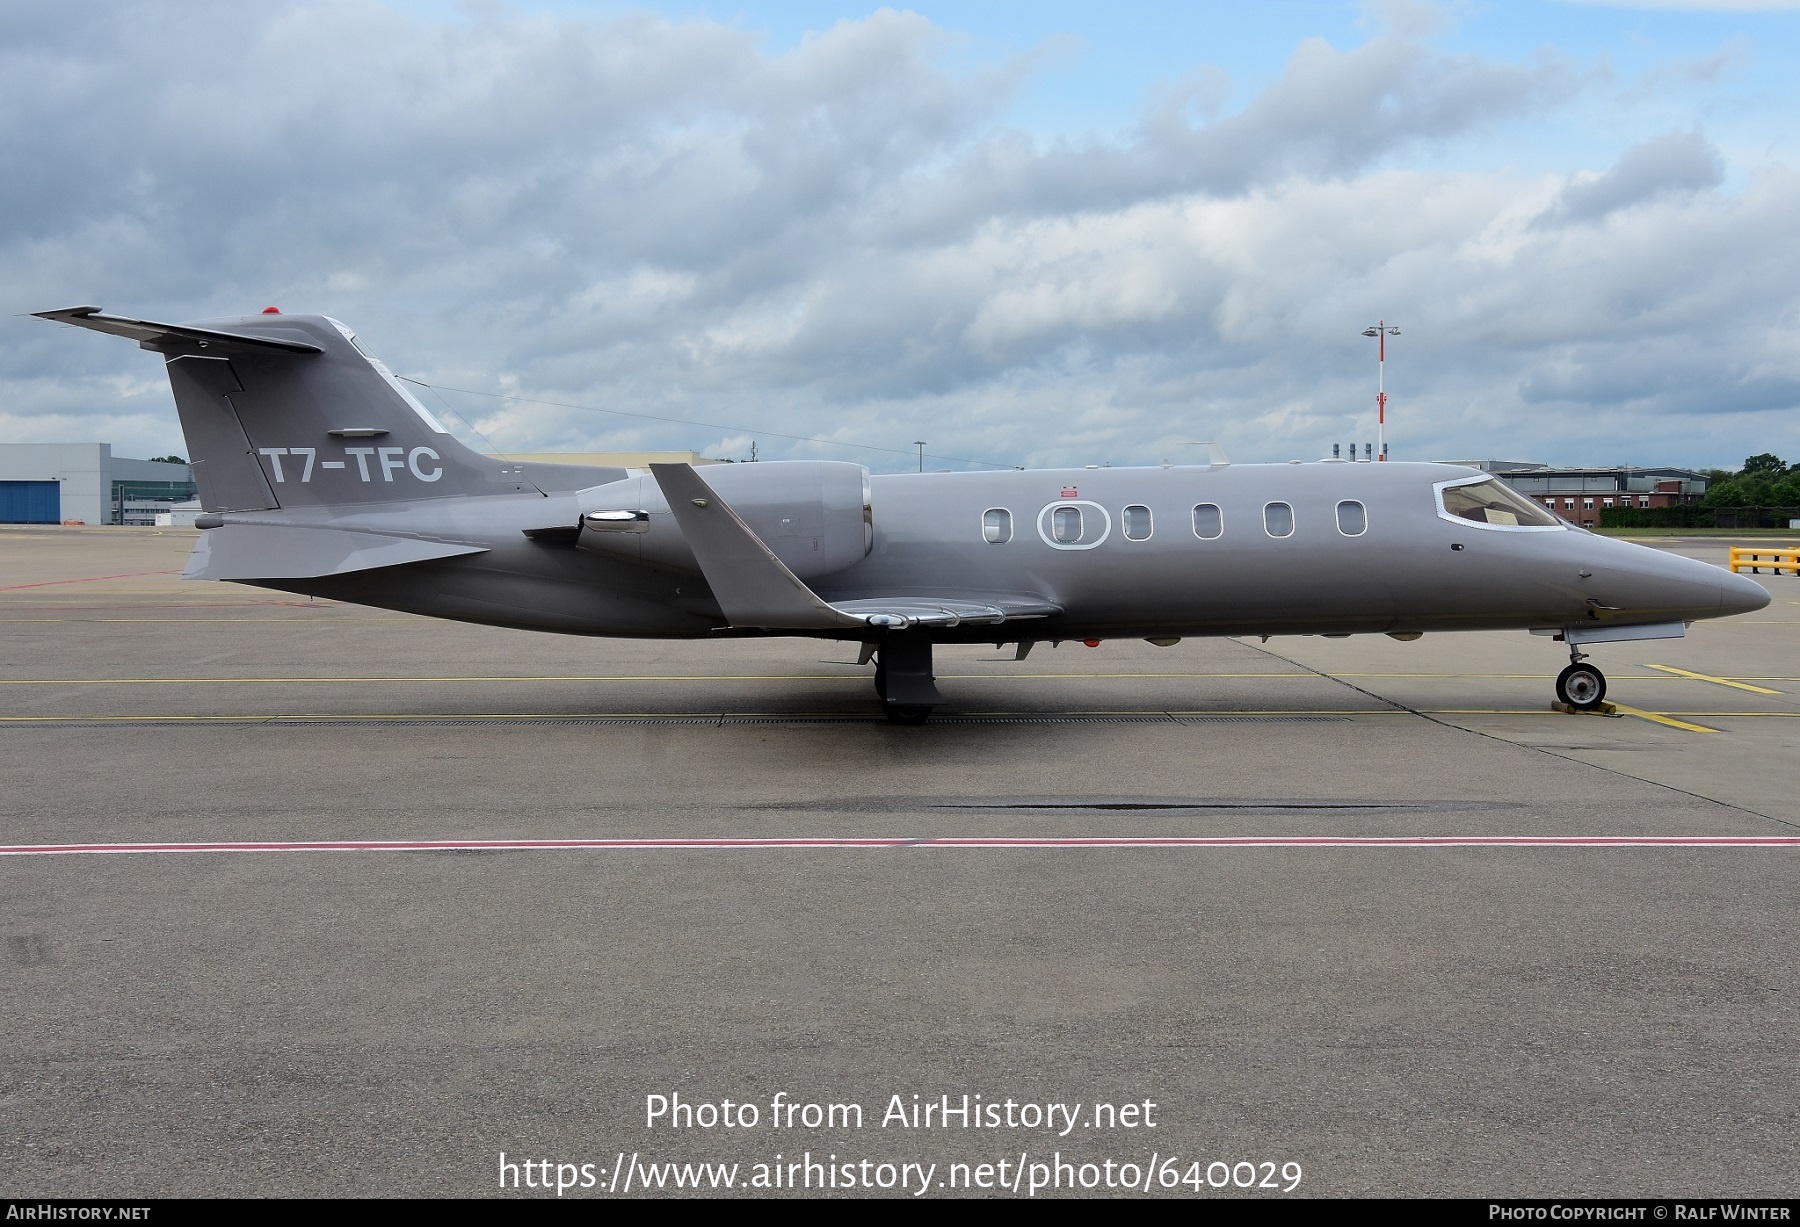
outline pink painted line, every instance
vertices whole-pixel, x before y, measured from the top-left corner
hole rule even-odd
[[[164,570],[80,578],[51,581],[46,581],[0,586],[0,591],[6,591],[51,586],[158,575],[179,574],[181,569]]]
[[[599,839],[265,841],[0,845],[0,856],[162,853],[471,851],[508,850],[745,850],[938,848],[958,849],[1361,848],[1746,848],[1800,849],[1800,836],[1420,836],[1374,837],[1297,836],[1177,837],[933,837],[631,838]]]

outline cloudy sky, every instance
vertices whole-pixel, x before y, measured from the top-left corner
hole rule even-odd
[[[1375,352],[1360,330],[1382,317],[1402,327],[1387,364],[1393,456],[1734,466],[1752,452],[1800,453],[1800,3],[1571,3],[992,1],[886,9],[823,1],[619,5],[553,0],[239,0],[60,5],[0,0],[0,441],[107,440],[121,456],[185,451],[159,363],[127,343],[14,315],[84,302],[147,318],[183,320],[249,313],[269,304],[342,318],[469,441],[503,450],[693,448],[715,456],[855,459],[879,469],[910,468],[920,438],[931,466],[1178,462],[1214,438],[1238,461],[1311,458],[1374,435]]]

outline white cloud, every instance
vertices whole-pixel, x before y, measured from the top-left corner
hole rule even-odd
[[[1720,191],[1721,158],[1698,127],[1622,146],[1611,166],[1524,177],[1469,157],[1458,170],[1407,169],[1421,150],[1472,149],[1496,126],[1540,124],[1603,78],[1550,52],[1524,64],[1438,50],[1432,10],[1409,6],[1357,47],[1301,43],[1274,84],[1229,114],[1218,75],[1200,68],[1151,98],[1132,131],[1036,144],[995,119],[1035,61],[1030,55],[966,70],[945,67],[946,34],[919,16],[885,10],[769,56],[740,29],[635,16],[605,22],[484,8],[440,25],[363,0],[268,5],[112,6],[107,11],[0,9],[0,270],[15,311],[88,301],[151,317],[195,318],[280,305],[344,318],[395,368],[439,383],[717,424],[707,429],[444,392],[451,406],[503,449],[758,446],[764,456],[828,454],[776,433],[894,446],[869,462],[902,468],[914,437],[939,453],[1013,463],[1156,462],[1190,438],[1221,438],[1238,459],[1306,456],[1372,433],[1372,356],[1357,331],[1383,313],[1407,327],[1389,369],[1399,455],[1502,453],[1571,460],[1635,448],[1640,461],[1708,460],[1722,430],[1792,450],[1800,285],[1787,231],[1800,206],[1800,180],[1777,167],[1761,169],[1741,196]],[[87,335],[16,321],[0,342],[7,438],[75,430],[130,454],[180,450],[172,413],[142,354]]]

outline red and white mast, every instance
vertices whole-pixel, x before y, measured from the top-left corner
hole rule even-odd
[[[1365,329],[1361,335],[1378,338],[1378,394],[1377,398],[1378,418],[1377,460],[1385,462],[1387,455],[1385,443],[1385,340],[1388,335],[1400,336],[1398,327],[1387,326],[1383,320],[1376,325]]]

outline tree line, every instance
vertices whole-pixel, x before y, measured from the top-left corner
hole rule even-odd
[[[1774,453],[1763,453],[1746,459],[1742,468],[1735,472],[1720,469],[1706,470],[1710,488],[1700,506],[1714,508],[1747,507],[1800,507],[1800,464],[1790,466]]]

